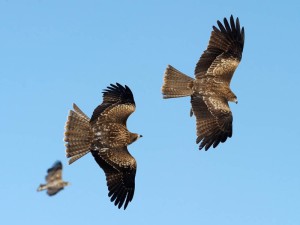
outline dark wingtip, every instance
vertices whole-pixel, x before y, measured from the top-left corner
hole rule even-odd
[[[61,169],[62,168],[62,164],[60,160],[58,160],[53,164],[53,168],[58,168],[56,169],[60,168]]]
[[[199,150],[202,150],[204,147],[204,145],[202,145],[202,142],[199,146]]]
[[[230,20],[230,21],[234,21],[234,18],[232,14],[231,13]],[[238,18],[237,17],[237,19],[238,19]]]
[[[63,166],[61,161],[59,160],[57,160],[52,166],[52,167],[47,170],[48,173],[53,170],[63,169],[62,168]]]
[[[226,31],[222,23],[218,20],[217,23],[219,28],[221,32],[226,32]]]
[[[110,86],[108,86],[101,92],[104,94],[110,92],[112,92],[121,91],[125,89],[122,85],[117,82],[115,83],[117,84],[112,84],[111,82]]]
[[[131,201],[133,197],[133,195],[132,191],[126,191],[126,190],[121,188],[122,185],[120,184],[116,186],[109,191],[108,196],[110,197],[110,201],[113,202],[114,205],[118,207],[118,209],[121,209],[123,205],[124,205],[123,209],[125,210],[126,209],[128,205]]]
[[[241,27],[240,22],[238,17],[236,17],[236,20],[232,14],[228,20],[225,16],[222,24],[218,19],[217,24],[219,28],[219,29],[213,26],[213,30],[216,32],[220,31],[222,33],[227,36],[228,39],[233,40],[240,43],[239,44],[242,52],[244,44],[244,27]]]
[[[124,85],[124,86],[117,82],[115,83],[117,84],[111,84],[102,91],[103,95],[103,97],[108,96],[115,98],[115,100],[111,100],[110,98],[110,101],[122,101],[119,103],[129,102],[135,104],[133,94],[130,88],[126,85]]]

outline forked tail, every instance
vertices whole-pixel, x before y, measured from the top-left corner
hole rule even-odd
[[[165,72],[164,77],[163,85],[162,88],[163,98],[174,98],[187,96],[191,96],[193,92],[192,89],[193,85],[193,81],[194,79],[184,74],[173,67],[169,65],[168,65]]]
[[[70,164],[71,164],[83,156],[90,152],[90,148],[93,136],[93,134],[89,121],[90,121],[89,117],[84,114],[78,107],[76,104],[73,104],[73,109],[75,110],[70,110],[70,111],[67,122],[66,121],[65,132],[65,136],[64,141],[67,142],[66,145],[66,154],[67,158],[70,158],[69,163]]]

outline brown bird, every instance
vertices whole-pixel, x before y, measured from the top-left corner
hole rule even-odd
[[[47,175],[45,178],[47,183],[45,184],[40,184],[40,185],[37,190],[38,191],[40,191],[47,190],[47,194],[50,196],[52,196],[65,188],[63,187],[70,185],[70,183],[62,180],[62,164],[60,161],[56,161],[52,167],[47,170]]]
[[[69,159],[69,165],[89,152],[91,152],[99,166],[103,169],[105,173],[109,192],[108,195],[114,203],[120,209],[124,203],[124,209],[126,209],[128,203],[132,201],[135,188],[135,178],[137,165],[135,160],[127,150],[127,146],[143,136],[136,133],[132,133],[128,131],[126,124],[127,119],[135,110],[135,104],[133,95],[129,87],[116,83],[116,85],[112,84],[103,91],[103,102],[94,111],[90,120],[74,103],[73,106],[74,110],[70,111],[65,129],[66,150],[66,155]]]
[[[230,88],[230,82],[234,73],[242,58],[242,54],[243,50],[245,33],[244,32],[244,27],[240,28],[239,18],[235,22],[232,14],[229,22],[225,17],[223,25],[219,20],[217,23],[219,28],[213,26],[208,46],[201,56],[195,68],[195,79],[186,75],[169,65],[166,70],[164,76],[164,81],[162,89],[163,98],[174,98],[187,96],[191,96],[191,117],[194,113],[196,120],[197,137],[196,144],[200,143],[199,149],[205,148],[206,151],[213,145],[214,149],[220,142],[224,142],[232,136],[232,124],[233,118],[227,101],[238,103],[237,98]]]

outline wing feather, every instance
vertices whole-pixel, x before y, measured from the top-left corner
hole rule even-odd
[[[135,103],[133,95],[129,87],[125,85],[123,86],[116,82],[116,85],[112,84],[106,88],[103,92],[103,100],[102,104],[97,107],[94,111],[92,116],[90,122],[93,123],[99,120],[109,122],[117,122],[121,123],[125,125],[128,118],[135,110]]]
[[[126,209],[127,205],[133,198],[135,186],[136,161],[131,155],[128,151],[126,147],[115,149],[110,149],[106,148],[99,151],[92,151],[93,156],[98,164],[104,171],[106,176],[107,184],[109,192],[108,196],[111,197],[111,201],[120,209],[124,204],[124,209]]]
[[[224,26],[219,20],[217,23],[219,28],[213,26],[213,30],[211,34],[208,46],[201,56],[196,66],[195,71],[195,75],[196,79],[206,76],[218,77],[219,79],[223,78],[225,82],[229,84],[233,75],[233,74],[239,63],[241,61],[244,43],[244,28],[240,29],[240,25],[238,17],[235,22],[232,15],[230,18],[230,24],[226,18],[224,18]],[[231,68],[230,72],[227,68],[229,64]],[[216,67],[218,67],[217,73],[214,73]],[[223,58],[227,62],[223,64]],[[221,72],[223,67],[224,72]]]
[[[192,109],[196,119],[197,138],[196,143],[200,143],[199,149],[205,148],[207,151],[212,145],[214,148],[221,142],[226,142],[227,138],[232,136],[232,114],[228,105],[227,101],[220,98],[210,97],[202,97],[199,95],[193,95],[191,99]]]
[[[47,182],[48,183],[52,182],[56,180],[62,180],[62,165],[61,161],[56,161],[51,168],[48,169],[47,172],[46,178],[45,178]]]
[[[52,196],[56,194],[60,191],[64,189],[63,186],[61,187],[51,187],[47,189],[47,194],[50,196]]]

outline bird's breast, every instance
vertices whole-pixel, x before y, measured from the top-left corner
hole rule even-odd
[[[226,91],[226,90],[223,89],[227,86],[222,85],[225,83],[213,77],[206,77],[204,78],[195,80],[193,89],[194,93],[200,94],[202,96],[223,96]]]
[[[128,145],[129,143],[129,132],[126,127],[116,123],[108,123],[96,128],[94,128],[94,137],[93,141],[94,145],[95,145],[101,148],[103,147],[114,148],[123,147]]]

